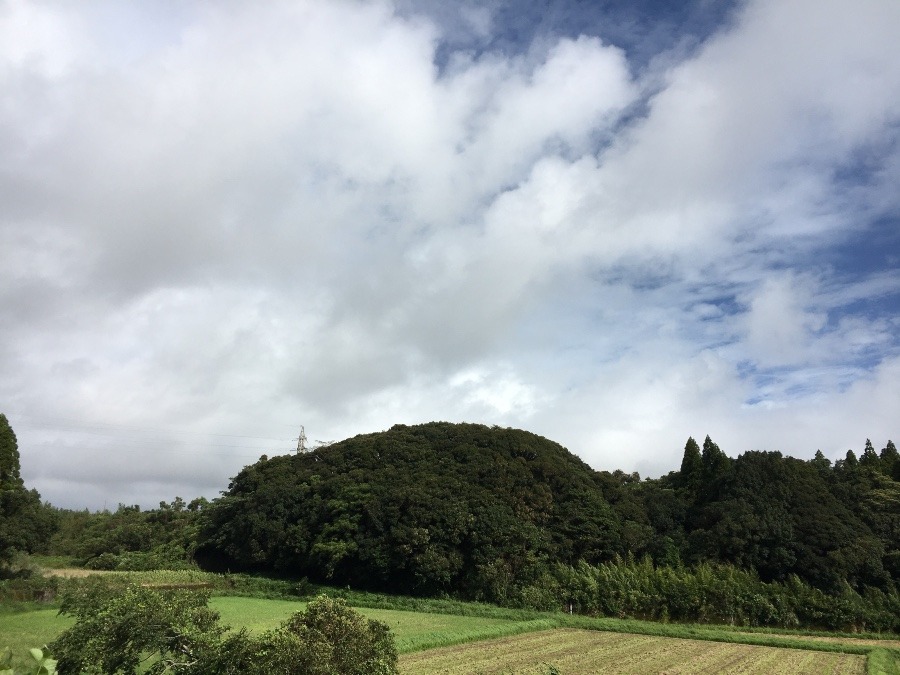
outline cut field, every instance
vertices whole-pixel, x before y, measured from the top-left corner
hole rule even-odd
[[[550,664],[566,675],[599,673],[692,675],[728,673],[747,675],[776,673],[802,675],[863,675],[866,669],[864,656],[648,636],[573,629],[556,629],[401,655],[400,666],[402,675],[484,673],[517,673],[522,675],[546,673]]]

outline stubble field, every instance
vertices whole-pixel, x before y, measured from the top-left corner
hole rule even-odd
[[[485,675],[497,673],[545,674],[551,665],[564,675],[583,675],[599,673],[689,675],[713,675],[717,674],[766,675],[773,673],[799,675],[863,675],[866,669],[864,656],[647,636],[563,628],[407,654],[400,657],[401,672],[406,675],[481,673]]]

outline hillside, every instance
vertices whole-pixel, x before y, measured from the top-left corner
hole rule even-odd
[[[603,496],[600,475],[562,446],[526,431],[469,424],[432,423],[415,426],[398,425],[385,432],[362,435],[304,454],[264,459],[238,473],[223,496],[206,510],[197,557],[203,564],[221,568],[284,572],[339,584],[425,594],[453,592],[475,597],[497,597],[514,578],[519,584],[546,567],[547,562],[599,562],[619,551],[623,522]]]
[[[793,621],[816,603],[828,608],[802,621],[840,624],[839,613],[852,615],[851,604],[874,609],[877,623],[891,626],[900,619],[900,549],[900,483],[895,480],[900,457],[890,441],[879,456],[869,442],[859,461],[852,451],[833,465],[820,454],[806,462],[774,452],[750,451],[731,459],[708,436],[701,447],[688,438],[681,468],[657,480],[642,480],[634,473],[595,471],[559,444],[525,431],[469,424],[432,423],[362,435],[303,454],[263,459],[239,472],[225,493],[201,512],[195,560],[211,569],[273,572],[337,585],[419,595],[449,595],[508,604],[551,607],[567,601],[586,609],[620,580],[622,562],[647,560],[648,567],[629,568],[636,588],[600,611],[609,615],[634,606],[647,616],[673,601],[648,601],[652,598],[688,593],[668,586],[688,566],[720,577],[727,587],[741,574],[743,590],[755,597],[791,595],[792,610],[780,600],[752,609],[756,622]],[[715,607],[725,601],[698,598],[695,604]],[[671,615],[692,616],[691,610],[670,606]],[[817,601],[810,586],[834,599]]]

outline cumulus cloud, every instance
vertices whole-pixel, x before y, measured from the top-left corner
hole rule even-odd
[[[594,466],[657,474],[676,468],[686,436],[711,434],[731,454],[752,448],[837,452],[853,439],[897,435],[889,410],[896,409],[896,258],[885,253],[874,266],[863,256],[876,230],[886,252],[897,247],[900,58],[894,45],[900,10],[883,2],[747,2],[690,48],[679,34],[644,43],[615,44],[589,29],[555,34],[542,24],[514,44],[502,31],[500,4],[464,5],[459,13],[425,3],[318,1],[253,6],[186,4],[171,12],[154,7],[0,2],[0,321],[0,406],[18,433],[26,478],[56,504],[93,506],[214,493],[259,453],[289,452],[300,424],[322,441],[436,418],[526,427],[561,442]]]

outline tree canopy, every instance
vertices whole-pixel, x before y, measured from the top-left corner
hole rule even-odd
[[[308,453],[262,460],[240,472],[220,499],[205,511],[197,556],[202,562],[232,569],[280,571],[333,583],[427,594],[456,591],[476,597],[500,598],[510,584],[536,574],[549,561],[603,561],[620,551],[624,522],[604,498],[600,476],[562,446],[525,431],[468,424],[431,423],[412,427],[399,425],[383,433],[361,435]]]

